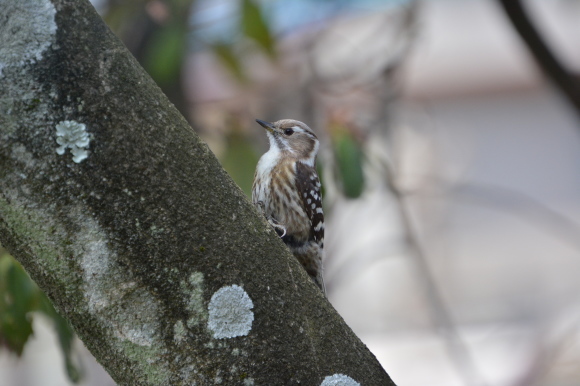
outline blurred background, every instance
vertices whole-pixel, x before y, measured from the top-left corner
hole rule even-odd
[[[206,142],[239,186],[249,195],[255,166],[268,146],[264,131],[253,120],[298,119],[315,129],[322,143],[318,164],[323,183],[326,224],[325,278],[329,300],[400,386],[472,386],[580,385],[580,26],[580,0],[523,0],[524,14],[517,14],[519,1],[453,0],[396,1],[392,0],[92,0],[94,6]],[[0,249],[0,385],[114,385],[109,378],[12,258]],[[537,50],[543,40],[552,52]],[[537,49],[533,56],[524,40]]]

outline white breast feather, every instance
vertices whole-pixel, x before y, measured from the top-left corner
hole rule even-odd
[[[281,155],[279,149],[275,147],[270,147],[269,151],[264,154],[260,159],[257,165],[256,172],[256,178],[260,181],[259,186],[255,186],[255,188],[252,194],[252,201],[255,203],[262,201],[267,207],[268,203],[264,201],[266,201],[266,189],[268,189],[270,185],[270,173],[272,169],[277,163]]]

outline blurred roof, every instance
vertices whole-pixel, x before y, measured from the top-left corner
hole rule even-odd
[[[414,99],[449,97],[471,94],[494,93],[509,90],[535,88],[541,84],[541,77],[520,37],[515,32],[498,4],[490,1],[425,1],[423,5],[419,23],[419,37],[406,69],[405,96]],[[526,1],[530,12],[545,38],[562,61],[575,70],[580,70],[580,21],[580,2],[559,1]]]

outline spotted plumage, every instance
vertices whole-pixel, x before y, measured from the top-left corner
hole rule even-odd
[[[319,144],[317,137],[307,125],[298,121],[286,119],[271,123],[258,120],[256,121],[266,129],[271,148],[261,158],[257,165],[252,192],[252,201],[263,214],[305,269],[315,283],[325,292],[322,274],[322,260],[324,241],[324,218],[321,201],[321,185],[315,169],[315,165]]]

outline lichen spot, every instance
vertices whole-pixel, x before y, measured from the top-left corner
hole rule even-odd
[[[333,374],[335,375],[325,377],[323,381],[320,386],[360,386],[360,383],[348,376],[343,374]]]
[[[254,318],[254,314],[251,310],[253,307],[253,302],[243,288],[237,285],[223,287],[214,293],[210,301],[208,308],[209,317],[208,322],[208,327],[213,333],[213,337],[218,339],[231,338],[248,335],[251,329]]]
[[[55,20],[56,10],[50,0],[2,0],[0,4],[0,12],[3,16],[0,20],[0,79],[3,75],[3,69],[9,67],[19,67],[42,59],[42,55],[47,48],[51,46],[54,41],[57,28]]]
[[[57,154],[63,155],[68,147],[69,149],[70,147],[74,162],[79,163],[86,159],[89,153],[87,149],[89,145],[90,139],[89,133],[86,130],[85,124],[74,121],[67,121],[69,120],[60,122],[56,126],[56,141],[59,146],[56,150]]]
[[[186,339],[187,335],[187,331],[182,321],[180,320],[174,324],[173,328],[174,336],[174,340],[176,343],[180,343],[184,341]]]

